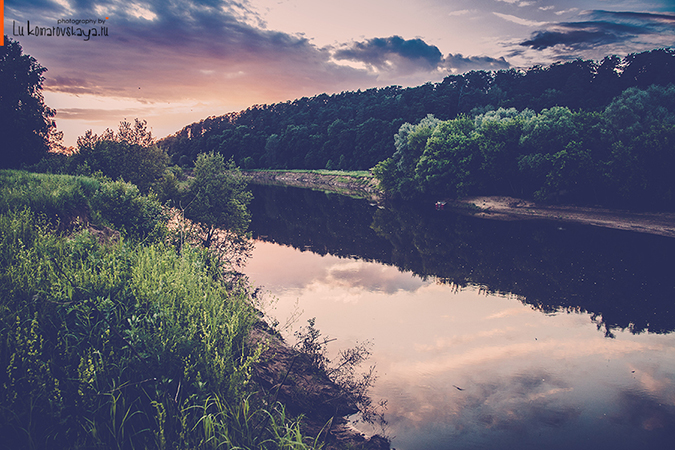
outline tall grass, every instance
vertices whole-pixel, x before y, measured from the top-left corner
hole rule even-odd
[[[25,207],[44,215],[52,222],[62,229],[71,227],[75,223],[92,223],[112,227],[121,232],[123,236],[133,239],[159,238],[166,232],[165,227],[167,220],[162,211],[162,206],[153,195],[142,195],[135,185],[121,181],[112,181],[108,179],[79,176],[33,173],[15,170],[0,170],[0,213],[21,209]]]
[[[73,214],[86,214],[89,209],[89,201],[100,187],[101,181],[90,177],[33,173],[15,170],[0,170],[0,212],[27,207],[51,217],[57,217],[61,220],[69,220]]]
[[[167,244],[100,243],[86,230],[68,235],[56,234],[48,221],[23,208],[0,215],[0,411],[1,448],[305,448],[297,423],[287,418],[278,405],[264,409],[250,401],[252,365],[257,361],[263,348],[246,346],[246,337],[257,316],[244,291],[226,289],[205,263],[208,257],[203,250],[184,245],[180,253]]]
[[[258,315],[251,303],[246,284],[226,283],[208,251],[188,244],[173,247],[160,231],[166,224],[155,198],[140,195],[136,187],[120,181],[0,170],[0,437],[0,448],[199,449],[203,448],[280,449],[321,448],[318,439],[307,439],[300,431],[300,420],[287,415],[284,406],[256,394],[251,380],[252,370],[264,348],[246,342]],[[124,230],[122,239],[101,243],[86,227],[67,224],[75,215]]]

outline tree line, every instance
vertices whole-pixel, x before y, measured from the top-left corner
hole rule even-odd
[[[575,111],[602,111],[625,90],[632,87],[645,89],[652,85],[665,86],[675,82],[675,52],[671,49],[656,49],[651,51],[629,55],[625,57],[608,56],[601,61],[577,60],[527,68],[492,71],[473,71],[459,75],[450,75],[442,81],[409,88],[394,86],[310,97],[269,105],[255,105],[243,111],[205,119],[189,125],[158,142],[159,146],[166,150],[174,164],[190,165],[201,151],[215,151],[235,160],[236,164],[246,169],[258,168],[341,169],[369,169],[396,151],[392,137],[404,123],[416,123],[430,114],[441,120],[453,119],[463,115],[472,116],[501,108],[530,109],[537,113],[558,106]]]
[[[405,123],[395,136],[395,153],[378,164],[373,171],[386,191],[395,197],[410,198],[421,194],[454,198],[470,195],[514,195],[546,202],[562,202],[632,208],[675,209],[675,176],[675,84],[664,87],[654,85],[646,89],[629,88],[616,98],[602,111],[574,111],[567,107],[552,107],[537,113],[529,109],[502,108],[472,117],[463,116],[443,122],[430,115],[415,125]]]

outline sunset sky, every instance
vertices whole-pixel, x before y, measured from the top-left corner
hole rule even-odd
[[[578,58],[599,59],[608,54],[625,54],[675,45],[675,0],[666,0],[342,0],[338,1],[304,0],[85,1],[79,0],[5,0],[4,34],[20,42],[24,50],[48,69],[44,86],[45,102],[58,111],[56,119],[66,145],[74,145],[77,137],[90,128],[99,133],[107,127],[116,129],[121,119],[145,118],[156,137],[163,137],[205,117],[238,111],[253,105],[291,100],[305,96],[392,85],[410,86],[439,81],[446,75],[474,70],[522,67]],[[36,28],[70,27],[92,33],[91,37],[32,35]],[[94,24],[79,22],[93,18]]]

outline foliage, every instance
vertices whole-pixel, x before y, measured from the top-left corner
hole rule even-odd
[[[122,121],[116,133],[109,129],[99,136],[88,130],[85,135],[78,138],[78,149],[73,158],[71,165],[76,167],[75,171],[94,173],[100,171],[106,176],[115,180],[119,178],[136,185],[144,193],[148,193],[151,188],[164,184],[171,183],[166,173],[169,159],[165,151],[155,145],[151,132],[147,130],[147,122],[135,119],[134,125],[126,121]]]
[[[89,200],[96,194],[101,185],[101,181],[88,177],[63,175],[39,174],[15,170],[0,170],[0,212],[7,212],[28,207],[35,211],[39,211],[51,219],[64,223],[70,221],[74,216],[88,214],[90,210]]]
[[[435,125],[432,133],[420,134],[421,140],[428,135],[422,152],[409,152],[414,161],[403,163],[399,153],[377,165],[373,171],[385,190],[395,196],[412,197],[420,193],[442,197],[458,197],[472,195],[517,195],[545,202],[564,202],[644,209],[675,210],[675,186],[671,172],[675,164],[674,132],[675,128],[675,85],[653,86],[645,90],[631,88],[615,99],[601,112],[573,111],[565,107],[553,107],[537,113],[531,110],[500,109],[480,114],[473,119],[463,116]],[[401,129],[410,138],[421,125],[404,124]],[[410,145],[398,133],[396,140]]]
[[[329,95],[324,94],[277,104],[252,106],[247,110],[207,119],[188,125],[178,132],[161,140],[158,144],[167,150],[174,164],[192,165],[199,153],[215,151],[245,168],[304,169],[368,169],[393,155],[398,149],[391,137],[401,130],[401,125],[418,123],[430,114],[441,120],[455,119],[461,115],[473,116],[502,108],[539,112],[558,106],[572,110],[601,111],[617,96],[630,87],[645,89],[652,84],[664,86],[675,82],[675,49],[657,49],[623,57],[609,56],[600,61],[577,60],[527,68],[492,71],[474,71],[459,75],[450,75],[440,82],[407,88],[395,86]]]
[[[232,160],[226,165],[222,155],[212,152],[207,154],[200,154],[196,162],[194,171],[185,198],[185,216],[190,219],[199,223],[204,234],[203,245],[208,248],[211,244],[219,229],[241,234],[245,232],[250,221],[250,216],[247,207],[252,197],[251,193],[247,189],[247,182]]]
[[[253,364],[259,359],[262,347],[246,345],[246,338],[257,316],[245,290],[224,286],[213,276],[205,250],[185,245],[179,253],[165,244],[98,243],[86,230],[66,236],[55,234],[47,223],[26,209],[0,215],[0,368],[0,430],[3,448],[232,448],[291,449],[321,448],[318,439],[306,440],[299,427],[299,419],[288,416],[283,406],[277,403],[265,406],[251,396],[250,376]]]
[[[56,132],[56,124],[52,119],[57,112],[45,105],[42,90],[45,69],[32,56],[24,55],[20,43],[4,36],[5,45],[0,47],[0,143],[0,168],[17,168],[23,164],[35,164],[53,147],[57,147],[62,134]]]
[[[18,210],[28,207],[42,214],[61,230],[73,228],[76,223],[85,224],[90,222],[97,225],[110,226],[121,232],[124,237],[135,240],[161,240],[166,233],[167,220],[160,204],[154,195],[143,196],[135,185],[119,181],[114,182],[104,178],[95,179],[90,177],[52,174],[42,174],[11,170],[0,170],[0,212]]]
[[[296,347],[300,352],[309,357],[313,366],[326,373],[331,380],[339,386],[344,393],[357,407],[361,420],[372,424],[376,423],[384,429],[387,425],[383,415],[386,408],[386,401],[374,405],[368,394],[370,388],[376,380],[375,367],[371,366],[366,372],[358,372],[357,368],[371,356],[370,350],[371,344],[367,341],[363,343],[357,342],[354,348],[339,350],[336,361],[331,361],[327,355],[327,344],[332,340],[322,336],[320,331],[315,326],[315,318],[308,319],[308,325],[295,332],[295,336],[297,340]]]
[[[95,222],[112,227],[119,231],[125,236],[136,238],[149,238],[151,241],[161,239],[165,231],[167,218],[166,218],[161,205],[153,193],[143,196],[135,185],[121,181],[109,181],[102,184],[91,200],[92,218]]]

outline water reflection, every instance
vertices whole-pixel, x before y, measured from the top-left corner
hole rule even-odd
[[[566,225],[562,231],[558,224],[532,221],[507,223],[472,218],[413,205],[389,205],[384,209],[372,207],[366,202],[304,189],[255,186],[252,229],[255,236],[302,250],[345,257],[356,255],[362,260],[382,262],[419,275],[423,278],[430,277],[458,286],[479,286],[489,292],[512,294],[543,312],[565,310],[590,312],[594,320],[611,336],[614,329],[628,329],[634,332],[648,331],[660,333],[675,331],[675,279],[672,275],[675,264],[675,240],[664,237],[588,227]]]
[[[322,333],[338,338],[337,347],[344,348],[369,338],[374,344],[373,359],[380,378],[372,392],[375,399],[388,399],[388,418],[394,447],[404,450],[466,448],[670,448],[675,437],[675,341],[671,311],[673,286],[670,241],[603,230],[573,229],[563,233],[545,225],[474,221],[470,218],[384,210],[317,193],[281,191],[268,197],[257,194],[252,230],[266,239],[258,241],[246,273],[278,299],[272,312],[283,322],[297,308],[303,312],[296,326],[315,316]],[[616,337],[608,340],[592,320],[596,320]],[[265,201],[274,206],[274,215],[263,216]],[[291,201],[297,195],[308,200],[296,208]],[[669,267],[649,266],[650,257]],[[363,259],[347,257],[362,253]]]

